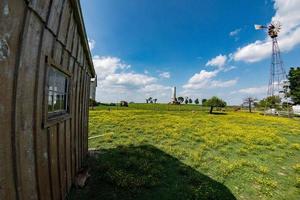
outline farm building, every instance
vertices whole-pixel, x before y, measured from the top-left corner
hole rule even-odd
[[[79,0],[0,0],[0,7],[0,136],[0,200],[21,199],[65,199],[77,173],[82,166],[83,160],[88,150],[87,142],[88,122],[88,106],[90,91],[90,79],[95,77],[95,72],[93,66],[81,12]]]
[[[96,93],[97,81],[97,77],[96,77],[92,79],[91,78],[90,87],[90,99],[95,100],[96,100]]]
[[[300,115],[300,105],[296,105],[292,107],[294,115],[295,114],[296,115]]]

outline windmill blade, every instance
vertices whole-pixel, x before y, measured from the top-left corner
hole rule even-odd
[[[254,27],[256,30],[260,30],[265,29],[268,27],[261,25],[259,25],[255,24]]]
[[[273,32],[273,34],[278,35],[279,31],[280,33],[281,27],[281,23],[278,21],[273,21],[269,26],[269,32]]]

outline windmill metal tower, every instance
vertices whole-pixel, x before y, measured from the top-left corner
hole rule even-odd
[[[255,29],[258,30],[266,29],[268,32],[268,34],[272,40],[272,54],[271,58],[270,75],[267,94],[268,97],[273,96],[278,96],[283,99],[287,98],[287,90],[288,84],[287,77],[282,60],[278,43],[277,38],[281,28],[281,24],[278,22],[272,22],[271,24],[267,26],[259,25],[255,25]]]

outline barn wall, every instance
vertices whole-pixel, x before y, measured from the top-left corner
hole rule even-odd
[[[64,199],[74,181],[75,174],[82,166],[83,160],[87,152],[88,110],[90,78],[94,76],[93,68],[82,21],[78,1],[74,0],[1,0],[0,5],[0,121],[0,199]],[[70,112],[69,116],[50,124],[45,124],[45,81],[47,65],[46,58],[47,56],[55,65],[71,74]]]

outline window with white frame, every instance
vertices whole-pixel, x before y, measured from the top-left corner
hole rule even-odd
[[[48,109],[48,117],[56,116],[66,114],[68,111],[69,83],[69,76],[57,69],[52,66],[49,66],[48,70],[47,85],[47,89]]]

